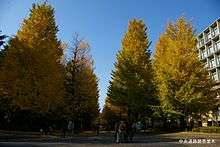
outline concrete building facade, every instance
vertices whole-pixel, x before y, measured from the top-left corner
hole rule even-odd
[[[205,67],[208,68],[210,75],[214,80],[216,84],[215,87],[216,85],[215,89],[219,89],[220,87],[220,18],[219,18],[209,26],[202,32],[198,35],[197,40],[197,47],[199,51],[199,57],[201,61],[205,63]]]
[[[220,98],[220,18],[219,18],[201,32],[197,37],[197,47],[199,55],[199,59],[203,62],[205,66],[209,71],[210,77],[215,81],[215,85],[213,85],[213,89],[216,91],[218,96],[216,97]],[[215,122],[219,122],[220,124],[220,115],[214,117],[214,116],[210,110],[209,116],[207,119],[207,121],[202,124],[205,126],[209,125],[207,126],[213,125],[213,121]]]

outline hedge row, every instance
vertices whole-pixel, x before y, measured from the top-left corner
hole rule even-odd
[[[211,133],[220,133],[220,127],[212,126],[208,127],[203,127],[193,128],[192,132],[193,131],[194,132],[198,132]]]

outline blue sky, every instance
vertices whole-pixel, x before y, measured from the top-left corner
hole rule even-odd
[[[179,16],[184,15],[188,19],[192,21],[197,33],[201,31],[220,16],[220,0],[47,0],[55,9],[55,16],[59,31],[58,36],[61,40],[67,42],[70,46],[75,32],[78,34],[89,42],[91,46],[91,53],[95,61],[95,71],[99,79],[100,99],[99,98],[100,107],[102,108],[104,104],[109,81],[111,78],[110,74],[115,60],[115,56],[120,47],[122,38],[127,28],[128,21],[134,18],[143,19],[148,27],[148,34],[152,44],[150,47],[153,53],[155,44],[158,39],[159,35],[163,32],[166,25],[169,21],[175,21]],[[23,19],[27,16],[33,2],[41,2],[44,0],[0,0],[0,30],[7,35],[15,35],[21,24]]]

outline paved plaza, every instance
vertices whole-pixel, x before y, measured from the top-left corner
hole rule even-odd
[[[2,135],[1,138],[0,147],[50,147],[54,146],[59,147],[75,147],[80,146],[84,147],[96,146],[100,147],[105,146],[133,147],[140,146],[168,146],[166,147],[175,146],[220,146],[220,134],[195,133],[189,132],[181,132],[177,133],[172,133],[152,135],[153,134],[139,134],[135,136],[134,141],[133,143],[122,143],[118,144],[114,143],[114,139],[112,135],[110,134],[102,134],[98,136],[94,136],[84,137],[77,136],[70,138],[62,138],[53,136],[41,137],[29,137],[25,136],[23,139],[21,136],[17,138],[15,136],[10,138],[9,136],[7,140],[4,140]]]

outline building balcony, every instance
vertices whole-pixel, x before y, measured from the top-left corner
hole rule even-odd
[[[205,43],[203,38],[201,38],[197,40],[197,49],[199,49],[205,47]]]
[[[203,44],[199,43],[197,46],[198,49],[201,49],[205,47],[205,46],[204,42]]]
[[[220,62],[217,61],[216,67],[220,67]]]
[[[207,69],[210,71],[214,71],[217,66],[215,65],[213,66],[211,66]]]
[[[215,45],[215,49],[214,47],[215,51],[215,53],[220,53],[220,46],[219,45]]]
[[[212,78],[214,82],[215,83],[219,83],[218,77],[216,76],[217,77],[212,77]]]
[[[212,55],[216,52],[215,51],[212,47],[212,49],[208,50],[207,57],[209,57],[214,56]]]
[[[204,57],[200,56],[199,60],[200,58],[200,61],[205,62],[207,61],[207,57]]]
[[[216,79],[212,79],[214,80],[214,83],[215,85],[220,83],[220,80]]]
[[[201,54],[200,56],[200,60],[204,60],[208,57],[207,54]]]
[[[211,34],[213,39],[214,39],[219,35],[219,31],[220,30],[216,29],[214,31],[213,30]]]
[[[207,56],[208,58],[212,58],[214,54],[215,53],[208,53]]]
[[[209,64],[208,68],[209,66],[208,70],[211,71],[213,72],[211,73],[215,72],[216,67],[217,69],[217,64],[215,60],[210,60],[208,64],[207,62],[208,66]]]
[[[206,40],[205,38],[205,44],[208,44],[206,45],[211,44],[211,40],[213,40],[211,38],[207,38]]]

